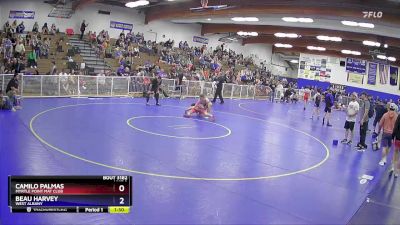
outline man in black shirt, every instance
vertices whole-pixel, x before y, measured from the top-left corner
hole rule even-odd
[[[159,101],[159,96],[161,80],[161,78],[160,76],[156,78],[151,79],[150,90],[147,95],[146,98],[146,105],[149,105],[150,95],[153,94],[154,94],[156,101],[156,105],[159,106],[160,106]]]
[[[217,86],[213,101],[211,102],[214,103],[215,103],[217,98],[218,96],[220,100],[220,102],[222,105],[224,102],[222,94],[222,91],[223,85],[226,81],[226,76],[223,74],[219,75],[215,80],[217,82]]]
[[[80,30],[81,32],[80,40],[84,39],[83,38],[83,37],[86,27],[89,25],[85,23],[85,20],[82,21],[84,22],[82,22]]]
[[[12,106],[15,106],[15,109],[20,109],[19,103],[17,98],[16,95],[18,92],[20,75],[19,74],[15,74],[14,76],[9,82],[6,89],[6,93],[9,98],[9,99],[12,104]]]

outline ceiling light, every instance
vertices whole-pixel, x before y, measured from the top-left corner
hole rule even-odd
[[[341,21],[341,22],[343,25],[357,27],[357,26],[365,28],[374,28],[374,24],[370,23],[364,23],[362,22],[360,23],[352,21]]]
[[[348,54],[357,55],[357,56],[361,55],[361,52],[348,50],[342,50],[341,52],[344,54]]]
[[[298,22],[298,19],[294,17],[283,17],[282,20],[286,22]]]
[[[298,21],[304,23],[310,23],[314,22],[314,20],[310,18],[299,18]]]
[[[144,6],[149,4],[149,1],[145,0],[137,0],[139,1],[129,2],[124,5],[129,8],[133,8],[141,6]]]
[[[307,49],[311,50],[322,51],[326,51],[326,48],[322,47],[308,46],[307,45]]]
[[[211,21],[212,19],[211,18],[207,18],[207,21]]]
[[[322,35],[320,35],[316,37],[318,40],[327,41],[341,42],[342,40],[342,38],[338,37],[333,37]]]
[[[298,63],[298,60],[292,60],[289,62],[296,64]]]
[[[384,44],[384,48],[388,48],[388,44]]]
[[[370,23],[358,23],[358,26],[366,28],[374,28],[374,24]]]
[[[377,42],[365,40],[364,42],[363,40],[363,44],[368,46],[372,46],[379,47],[382,45],[378,42]]]
[[[393,62],[396,61],[396,58],[394,57],[387,57],[387,61],[388,60]]]
[[[378,60],[379,59],[385,60],[388,58],[384,55],[377,55]]]
[[[258,33],[256,32],[246,32],[241,31],[237,32],[238,35],[243,36],[258,36]]]
[[[292,38],[296,38],[301,37],[297,34],[293,33],[277,33],[273,34],[277,37],[285,38],[283,37]]]
[[[358,23],[353,21],[341,21],[342,24],[348,26],[358,26]]]
[[[339,42],[343,41],[342,40],[342,38],[338,37],[330,37],[330,41]]]
[[[284,33],[275,33],[274,36],[279,37],[286,37],[286,34]]]
[[[283,17],[282,20],[286,22],[295,22],[310,23],[314,22],[315,21],[311,18],[304,18],[288,17]]]
[[[285,44],[278,43],[274,44],[275,47],[282,48],[292,48],[293,46],[289,44]]]
[[[256,17],[234,17],[230,19],[237,22],[256,22],[260,20]]]

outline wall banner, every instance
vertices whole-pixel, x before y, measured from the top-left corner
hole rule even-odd
[[[207,45],[209,41],[209,39],[204,37],[194,36],[193,37],[193,42],[195,42],[205,44]]]
[[[348,82],[353,83],[359,84],[363,84],[364,75],[355,73],[348,73]]]
[[[355,59],[351,58],[347,58],[346,61],[346,71],[350,73],[365,74],[366,74],[366,67],[367,63],[366,60]]]
[[[120,22],[114,21],[110,21],[110,28],[125,30],[129,30],[129,31],[133,30],[133,24],[131,24]]]
[[[12,19],[34,19],[35,15],[35,11],[26,11],[10,10],[9,14],[9,18]]]
[[[376,80],[377,74],[378,64],[374,63],[369,63],[368,66],[368,80],[367,84],[374,85],[376,85]]]
[[[395,86],[397,86],[398,80],[398,69],[400,68],[396,67],[390,66],[390,85]]]
[[[379,64],[379,74],[380,84],[387,84],[388,76],[388,66],[384,64]]]

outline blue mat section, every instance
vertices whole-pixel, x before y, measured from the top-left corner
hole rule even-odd
[[[206,224],[346,224],[357,211],[385,170],[377,166],[381,153],[369,150],[362,154],[347,146],[332,146],[332,141],[343,137],[344,113],[333,112],[332,128],[322,127],[320,121],[310,120],[311,106],[304,112],[301,104],[275,104],[262,101],[245,101],[227,100],[224,105],[215,104],[216,123],[212,123],[200,118],[182,119],[183,110],[195,100],[161,100],[162,107],[145,106],[142,99],[25,99],[22,104],[24,108],[16,113],[0,111],[1,159],[0,201],[7,203],[7,175],[133,175],[133,202],[132,213],[127,215],[59,214],[11,214],[5,203],[1,205],[0,214],[1,224]],[[359,177],[364,174],[376,176],[374,180],[365,184],[359,184]]]

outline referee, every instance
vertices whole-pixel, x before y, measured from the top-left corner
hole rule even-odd
[[[153,94],[156,100],[156,105],[159,106],[160,106],[159,101],[159,94],[160,90],[161,78],[159,75],[157,78],[155,77],[151,80],[150,89],[146,96],[146,105],[149,105],[150,95]]]
[[[221,73],[222,74],[218,76],[215,80],[217,82],[216,86],[217,85],[216,91],[212,103],[215,103],[217,98],[218,96],[220,100],[220,102],[222,105],[224,102],[223,98],[222,93],[223,84],[226,83],[226,77],[225,75]]]

